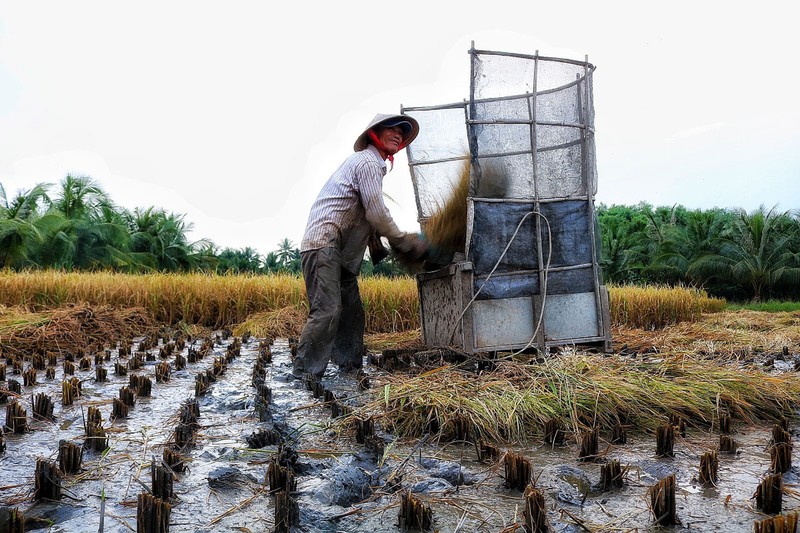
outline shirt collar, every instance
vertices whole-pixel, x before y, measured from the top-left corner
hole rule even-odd
[[[387,167],[385,160],[381,156],[377,148],[370,143],[364,151],[367,152],[374,157],[376,161],[378,161],[383,169],[386,169]]]

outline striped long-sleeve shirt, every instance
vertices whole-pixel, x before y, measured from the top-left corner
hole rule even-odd
[[[400,245],[406,234],[397,227],[383,201],[382,184],[386,171],[386,164],[374,146],[370,145],[365,149],[349,156],[324,185],[311,209],[301,246],[301,252],[328,247],[337,247],[341,251],[343,267],[356,275],[359,271],[369,238],[373,231],[384,237],[394,246]]]

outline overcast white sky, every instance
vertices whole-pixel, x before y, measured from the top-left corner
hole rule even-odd
[[[797,14],[792,2],[681,1],[664,2],[532,1],[384,2],[148,1],[76,1],[4,2],[0,7],[0,181],[10,195],[41,182],[57,183],[68,173],[89,176],[99,182],[117,203],[128,208],[154,206],[185,215],[194,226],[193,238],[208,238],[221,248],[250,246],[265,254],[286,237],[299,246],[307,215],[318,189],[352,149],[355,138],[376,113],[398,113],[400,108],[458,102],[468,97],[469,55],[472,40],[477,48],[589,60],[597,66],[594,79],[599,203],[681,205],[689,207],[800,208],[800,122]],[[404,155],[384,181],[390,208],[402,229],[417,230],[415,201]]]

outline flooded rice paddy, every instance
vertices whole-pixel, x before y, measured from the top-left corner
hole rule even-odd
[[[26,412],[26,431],[10,433],[11,420],[7,420],[0,461],[0,514],[7,516],[9,508],[17,508],[26,516],[26,531],[77,532],[136,532],[138,495],[153,491],[152,464],[163,468],[164,449],[177,451],[186,468],[171,474],[172,494],[168,523],[170,532],[265,532],[282,529],[267,474],[276,455],[294,470],[291,532],[391,532],[404,530],[398,519],[403,495],[408,489],[430,513],[432,532],[521,532],[525,501],[520,490],[506,487],[503,454],[511,451],[527,459],[536,486],[544,493],[547,517],[553,531],[642,531],[654,528],[648,490],[660,480],[675,474],[676,531],[752,531],[754,521],[768,517],[756,508],[753,494],[772,467],[769,447],[774,420],[759,426],[732,428],[737,452],[719,454],[717,484],[704,486],[698,479],[701,455],[720,446],[720,433],[690,427],[674,443],[674,457],[656,457],[655,436],[628,434],[626,444],[608,444],[609,436],[601,434],[597,462],[579,462],[579,447],[574,438],[559,446],[534,443],[498,449],[499,457],[478,460],[474,442],[399,441],[375,427],[376,438],[359,445],[353,430],[343,431],[332,419],[332,407],[351,404],[373,392],[359,390],[357,374],[338,375],[334,366],[320,384],[344,402],[339,403],[291,377],[290,347],[287,339],[278,339],[269,346],[270,361],[264,364],[264,341],[216,334],[205,356],[195,356],[204,340],[196,339],[165,356],[163,340],[149,349],[141,367],[118,376],[113,363],[132,359],[114,348],[107,359],[81,369],[76,358],[74,375],[67,375],[60,356],[53,377],[38,370],[35,384],[21,386],[19,395],[9,394],[6,405],[15,399]],[[83,446],[80,470],[62,477],[61,500],[35,499],[37,459],[57,464],[60,440]],[[138,396],[125,417],[113,418],[114,403],[133,375],[151,378],[150,396]],[[92,451],[85,437],[90,407],[99,410],[108,445]],[[783,474],[783,512],[798,509],[797,471],[794,466]],[[622,488],[600,489],[601,467],[617,459],[624,471]],[[35,420],[31,402],[42,392],[53,401],[53,420]],[[81,382],[80,394],[71,405],[63,405],[63,382],[74,377]],[[188,442],[181,446],[187,406],[198,411]],[[158,382],[155,377],[157,366],[170,363],[169,380]],[[9,366],[1,386],[24,379]],[[198,375],[211,376],[203,393],[197,394]],[[107,382],[96,381],[96,364],[107,369]],[[176,370],[176,357],[188,358],[184,368]],[[367,365],[367,374],[380,371]]]

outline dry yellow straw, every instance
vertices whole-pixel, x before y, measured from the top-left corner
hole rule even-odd
[[[464,160],[457,180],[446,202],[437,209],[423,225],[423,233],[428,244],[438,257],[450,257],[457,252],[465,252],[467,199],[469,189],[470,167],[469,160]],[[411,273],[422,271],[424,261],[406,255],[394,249],[396,259]]]
[[[470,171],[469,161],[465,160],[460,171],[459,178],[446,203],[431,216],[424,227],[424,234],[429,244],[444,252],[451,253],[464,252],[466,240],[466,218]]]

